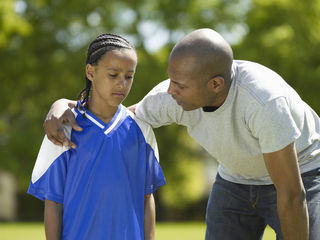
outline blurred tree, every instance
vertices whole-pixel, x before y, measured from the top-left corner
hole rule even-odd
[[[14,6],[15,3],[14,0],[2,0],[0,3],[0,30],[1,28],[0,37],[0,46],[5,46],[9,45],[10,37],[14,34],[18,34],[22,36],[26,36],[31,34],[32,28],[30,24],[23,18],[17,14],[16,14]],[[22,4],[20,7],[23,8]]]
[[[292,86],[296,89],[302,98],[316,110],[319,115],[320,111],[319,99],[320,79],[320,0],[307,1],[291,0],[283,0],[279,1],[273,0],[253,0],[250,6],[250,10],[247,16],[246,24],[248,33],[237,46],[234,46],[235,54],[236,58],[252,60],[264,64],[277,72]]]

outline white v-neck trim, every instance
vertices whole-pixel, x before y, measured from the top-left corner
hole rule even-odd
[[[123,116],[126,109],[123,105],[120,104],[117,111],[110,122],[108,124],[103,122],[92,113],[90,111],[86,112],[82,110],[77,109],[78,112],[85,115],[85,117],[97,126],[103,130],[105,135],[109,134],[115,127],[117,127]]]
[[[121,108],[119,113],[118,114],[118,115],[115,120],[110,126],[110,127],[105,130],[104,134],[106,135],[112,131],[118,123],[120,120],[123,113],[123,109],[125,109],[121,106],[120,106]]]
[[[82,114],[85,114],[86,117],[95,124],[102,129],[103,129],[106,127],[104,126],[96,120],[91,116],[83,111],[84,110],[80,110],[78,111]]]

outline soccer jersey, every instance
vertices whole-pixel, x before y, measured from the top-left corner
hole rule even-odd
[[[118,109],[112,120],[107,124],[102,121],[88,111],[84,113],[75,108],[74,111],[78,123],[84,131],[78,132],[66,127],[66,133],[77,146],[76,149],[57,146],[50,142],[45,136],[34,167],[28,193],[42,200],[48,199],[63,204],[63,216],[62,239],[73,240],[90,239],[97,240],[101,239],[116,240],[144,240],[144,195],[152,193],[160,186],[165,184],[165,179],[158,161],[158,152],[155,138],[151,127],[143,122],[136,119],[134,115],[121,104]]]

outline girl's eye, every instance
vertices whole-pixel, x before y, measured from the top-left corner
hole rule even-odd
[[[127,76],[127,79],[133,79],[133,76]]]
[[[109,76],[113,78],[117,77],[117,75],[115,74],[109,74]]]

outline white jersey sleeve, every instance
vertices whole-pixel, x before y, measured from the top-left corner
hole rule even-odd
[[[39,179],[42,177],[42,176],[48,169],[55,160],[64,152],[70,149],[69,148],[69,147],[60,146],[56,145],[50,141],[47,137],[47,135],[45,135],[37,157],[35,165],[33,169],[32,175],[31,182],[34,183]],[[71,127],[67,126],[66,125],[64,129],[65,130],[65,134],[70,140],[71,131]]]

